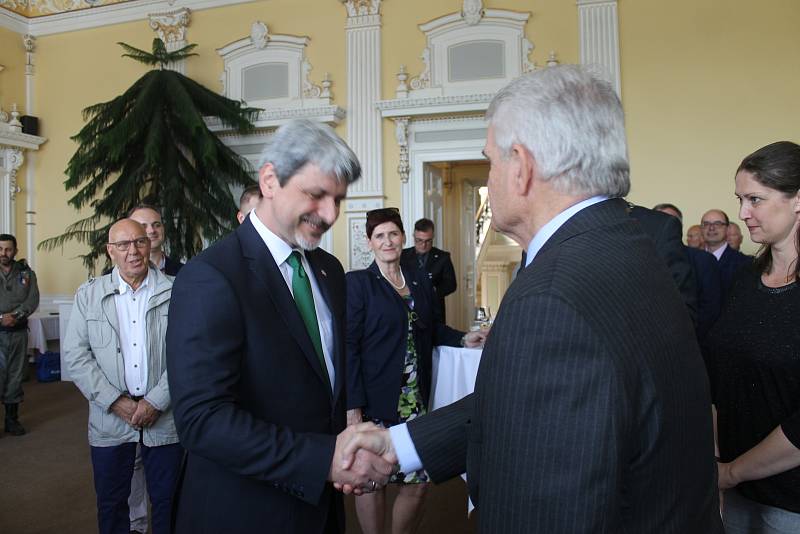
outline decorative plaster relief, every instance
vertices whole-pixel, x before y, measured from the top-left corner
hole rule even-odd
[[[399,148],[399,161],[397,170],[402,182],[408,182],[410,172],[409,157],[408,134],[408,126],[410,118],[409,116],[393,118],[395,125],[395,132],[396,138]]]
[[[464,0],[461,15],[465,22],[469,25],[473,26],[478,24],[483,16],[484,12],[481,0]]]
[[[380,8],[381,0],[339,0],[345,5],[349,17],[353,17],[369,15],[376,15],[380,14]]]
[[[250,39],[254,47],[258,49],[264,49],[267,45],[269,38],[268,26],[261,21],[257,21],[252,24],[251,29]]]
[[[186,37],[186,30],[190,21],[190,11],[187,7],[171,12],[149,14],[149,25],[158,35],[158,36],[166,45],[175,44],[185,45]]]
[[[26,50],[26,54],[25,75],[34,75],[34,70],[33,55],[35,50],[36,40],[35,36],[26,33],[23,37],[23,45]]]
[[[349,270],[365,269],[372,263],[373,259],[372,253],[367,246],[366,239],[366,219],[365,215],[350,215],[348,218],[348,237],[350,253],[349,264]]]

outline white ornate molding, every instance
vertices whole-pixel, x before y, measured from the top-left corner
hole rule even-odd
[[[157,35],[165,44],[167,51],[172,52],[187,46],[188,42],[186,36],[187,28],[190,22],[191,11],[187,8],[183,8],[178,10],[161,13],[154,13],[149,15],[149,26],[155,31]],[[185,74],[186,64],[186,60],[181,60],[177,62],[168,64],[165,68]]]
[[[595,68],[602,77],[611,83],[621,98],[621,83],[618,16],[617,11],[617,0],[577,0],[579,16],[580,64]]]
[[[348,270],[364,269],[370,265],[373,260],[373,256],[366,243],[366,216],[362,213],[348,213],[346,217],[348,228],[347,236],[349,255],[349,259]]]
[[[340,0],[344,5],[347,10],[348,17],[353,17],[371,15],[380,15],[380,10],[381,0]]]
[[[269,38],[269,30],[265,23],[261,21],[256,21],[251,26],[250,40],[254,47],[260,50],[266,48]]]
[[[257,129],[264,129],[275,128],[293,119],[308,119],[326,123],[334,127],[340,123],[346,116],[346,111],[335,105],[325,106],[302,108],[289,108],[266,110],[260,111],[253,122]],[[224,135],[228,130],[222,124],[218,118],[205,118],[206,122],[209,128],[213,131],[219,132]]]
[[[481,94],[473,94],[449,96],[440,96],[420,98],[404,98],[380,101],[376,105],[382,116],[389,118],[401,116],[419,116],[465,112],[482,111],[486,110],[495,93],[485,93]]]
[[[27,33],[39,36],[68,32],[135,21],[148,20],[150,13],[173,10],[185,7],[195,11],[258,1],[259,0],[139,0],[135,2],[126,2],[91,8],[90,10],[79,10],[31,18],[24,17],[8,10],[0,9],[0,26],[21,34]]]

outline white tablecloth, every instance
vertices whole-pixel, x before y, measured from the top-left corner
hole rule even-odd
[[[28,340],[28,351],[31,352],[35,349],[42,353],[47,352],[47,341],[59,339],[59,319],[58,315],[42,314],[35,313],[28,317],[28,327],[29,331]]]
[[[439,346],[434,349],[432,365],[432,378],[431,411],[448,405],[460,399],[473,392],[482,353],[482,349],[473,349]],[[469,515],[474,508],[472,501],[468,500],[467,511]],[[466,474],[461,476],[466,482]]]
[[[432,365],[432,384],[431,409],[435,410],[459,400],[473,391],[482,353],[482,349],[473,349],[439,346],[434,349]]]

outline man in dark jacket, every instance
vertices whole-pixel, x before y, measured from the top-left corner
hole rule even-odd
[[[422,271],[431,281],[435,292],[443,323],[446,323],[445,307],[444,298],[448,295],[454,293],[457,288],[457,281],[455,271],[449,252],[433,247],[435,225],[430,219],[422,218],[415,223],[414,232],[414,247],[410,247],[403,250],[401,258],[402,264],[407,268]]]

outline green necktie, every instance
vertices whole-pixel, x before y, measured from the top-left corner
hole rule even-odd
[[[296,305],[305,325],[321,364],[326,383],[330,386],[330,380],[322,349],[321,337],[319,329],[310,280],[302,265],[301,256],[298,251],[293,251],[286,261],[293,268],[292,281],[292,291]]]

